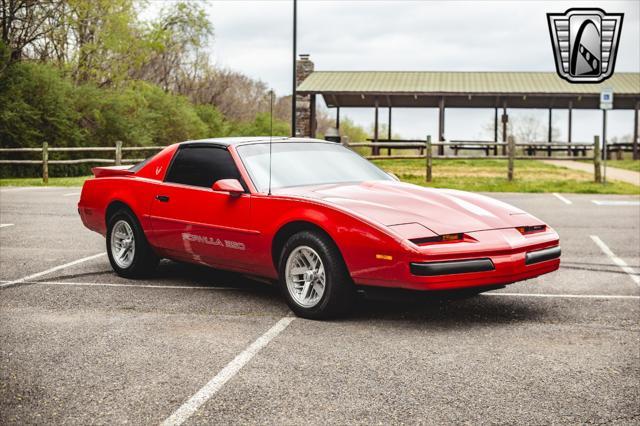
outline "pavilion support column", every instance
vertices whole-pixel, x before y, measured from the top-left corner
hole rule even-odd
[[[568,132],[567,141],[570,145],[572,142],[572,118],[573,102],[569,100],[568,109]],[[568,155],[571,156],[572,152],[571,147],[569,147],[568,150]]]
[[[292,114],[295,114],[295,120],[292,116],[292,136],[304,137],[308,137],[312,135],[310,126],[311,122],[310,116],[311,102],[311,96],[307,94],[302,94],[295,92],[292,101]],[[300,59],[296,61],[296,86],[300,86],[305,79],[314,71],[314,64],[309,58],[309,54],[301,54]]]
[[[388,111],[388,120],[387,137],[387,141],[390,142],[392,138],[392,108],[393,107],[389,106]],[[391,153],[391,149],[389,146],[388,150],[388,154],[390,157]]]
[[[336,128],[338,131],[340,128],[340,106],[336,107],[336,118],[335,122]]]
[[[498,107],[494,107],[494,137],[493,139],[494,143],[498,143]],[[495,144],[493,150],[494,156],[497,156],[498,152],[498,148]]]
[[[374,143],[378,143],[379,135],[379,104],[377,98],[376,97],[375,102],[374,129]],[[379,155],[379,147],[375,146],[373,150],[373,155]]]
[[[548,145],[547,150],[547,154],[550,158],[552,153],[551,147],[552,137],[552,108],[549,108],[548,113],[548,136],[547,141]]]
[[[445,101],[443,96],[439,102],[439,113],[438,136],[439,134],[438,141],[441,142],[445,142]],[[438,155],[444,155],[444,146],[438,146]]]
[[[506,99],[503,103],[502,125],[502,141],[504,144],[502,147],[502,156],[506,155],[506,143],[507,139],[508,123],[507,104]]]
[[[637,102],[635,106],[634,115],[634,120],[633,143],[633,159],[636,160],[640,159],[639,144],[639,137],[640,127],[639,116],[640,102]]]
[[[310,97],[310,114],[309,121],[310,119],[309,125],[310,137],[315,139],[316,135],[316,96],[317,95],[313,94]]]

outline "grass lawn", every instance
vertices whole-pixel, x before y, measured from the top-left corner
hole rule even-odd
[[[4,178],[0,179],[0,186],[82,186],[85,180],[92,176],[82,176],[80,177],[50,177],[48,185],[46,185],[42,182],[42,178]]]
[[[507,179],[507,160],[473,160],[433,160],[433,181],[427,185],[425,181],[426,172],[424,159],[410,160],[374,160],[376,164],[385,170],[395,174],[403,181],[425,186],[440,187],[472,191],[495,192],[555,192],[578,193],[635,194],[640,194],[640,187],[621,182],[610,182],[604,185],[593,182],[592,174],[549,165],[533,160],[516,160],[515,165],[515,178],[511,183]]]

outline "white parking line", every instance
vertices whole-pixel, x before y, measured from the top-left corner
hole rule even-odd
[[[14,224],[0,224],[0,228],[11,227],[9,226],[14,226]]]
[[[19,279],[10,281],[0,284],[0,288],[5,288],[16,284],[23,283],[48,274],[58,271],[62,269],[82,263],[106,255],[106,253],[100,253],[94,255],[83,258],[61,265],[51,268],[41,272],[29,275]]]
[[[603,206],[640,206],[640,201],[618,200],[592,200],[592,203]]]
[[[485,296],[493,296],[516,297],[550,298],[575,298],[598,299],[640,299],[640,296],[626,295],[591,295],[569,294],[547,294],[525,293],[512,293],[500,292],[498,293],[484,293],[480,295]]]
[[[609,247],[597,236],[591,235],[590,237],[607,256],[617,265],[625,272],[629,275],[632,280],[640,287],[640,276],[638,276],[632,268],[628,266],[626,262],[615,255]]]
[[[274,338],[280,334],[296,317],[287,316],[282,318],[266,332],[257,339],[230,362],[215,376],[195,394],[162,423],[162,426],[175,426],[180,425],[184,422],[218,391],[232,378],[263,348]]]
[[[80,192],[71,192],[73,193],[68,193],[62,195],[64,196],[75,196],[80,195]]]
[[[565,197],[557,193],[552,193],[552,195],[553,195],[557,198],[563,202],[568,205],[571,205],[572,203],[573,202],[569,200]]]

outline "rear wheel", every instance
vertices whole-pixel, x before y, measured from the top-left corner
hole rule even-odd
[[[299,316],[311,319],[324,319],[338,316],[347,312],[353,300],[354,289],[346,267],[338,250],[333,241],[323,234],[311,231],[302,231],[289,238],[282,251],[279,266],[279,280],[281,290],[290,308]]]
[[[107,253],[112,267],[118,275],[128,278],[141,278],[149,275],[154,271],[157,266],[159,259],[150,246],[138,221],[134,214],[125,208],[117,212],[108,219],[106,240],[107,246]]]

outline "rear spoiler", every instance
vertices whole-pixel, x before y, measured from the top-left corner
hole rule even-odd
[[[135,173],[129,169],[133,166],[109,166],[105,167],[94,167],[91,169],[93,173],[96,178],[108,177],[133,175]]]

